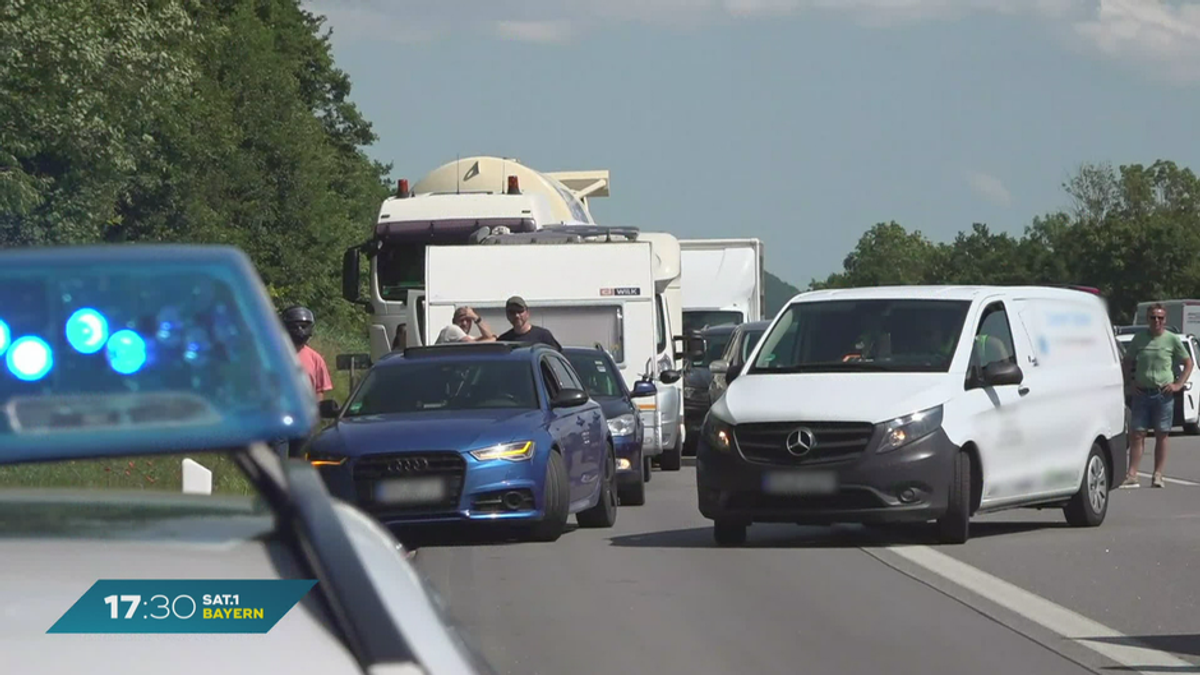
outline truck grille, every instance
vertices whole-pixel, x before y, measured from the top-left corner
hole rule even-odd
[[[464,483],[467,462],[457,451],[401,453],[361,457],[354,463],[353,478],[360,507],[373,514],[401,515],[435,513],[453,511],[457,509]],[[415,505],[380,504],[375,501],[375,487],[383,479],[438,477],[445,480],[448,488],[446,497],[439,502]]]
[[[734,429],[734,438],[738,449],[746,460],[755,463],[775,465],[806,465],[838,463],[852,461],[862,454],[870,444],[874,433],[874,425],[866,423],[826,422],[773,422],[737,425]],[[811,431],[815,442],[809,451],[798,456],[788,451],[787,440],[791,434],[801,428]]]

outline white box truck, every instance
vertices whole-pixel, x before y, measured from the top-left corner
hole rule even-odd
[[[675,363],[674,340],[666,339],[666,358],[660,349],[663,321],[669,321],[656,279],[655,245],[647,241],[579,241],[579,235],[561,230],[497,236],[469,246],[428,246],[425,250],[425,312],[422,342],[432,344],[440,330],[450,323],[455,307],[466,304],[474,308],[498,335],[509,328],[503,305],[508,296],[521,295],[530,306],[532,323],[549,329],[561,345],[590,347],[600,342],[610,351],[630,389],[640,378],[655,381],[659,392],[653,400],[636,399],[645,429],[643,456],[658,457],[664,470],[678,470],[683,438],[680,375]]]
[[[682,275],[682,326],[685,333],[709,326],[742,323],[761,320],[766,306],[762,241],[756,238],[735,239],[700,239],[680,240]]]

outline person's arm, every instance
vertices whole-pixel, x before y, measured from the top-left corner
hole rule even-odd
[[[1176,393],[1182,390],[1189,379],[1193,369],[1194,364],[1187,350],[1183,344],[1182,339],[1177,337],[1175,343],[1173,351],[1173,356],[1184,363],[1184,370],[1180,377],[1168,385],[1169,393]]]
[[[324,400],[324,393],[334,389],[330,372],[324,359],[318,353],[316,367],[317,377],[317,397],[319,401]]]
[[[474,340],[478,341],[493,341],[497,340],[497,336],[493,333],[482,318],[476,314],[474,317],[474,321],[482,336]]]

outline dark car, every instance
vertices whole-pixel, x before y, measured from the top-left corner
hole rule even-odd
[[[616,456],[618,493],[621,505],[643,505],[645,501],[645,484],[651,478],[650,458],[643,456],[644,425],[633,398],[655,397],[656,388],[653,382],[641,380],[636,383],[634,389],[630,391],[615,362],[607,351],[601,348],[566,347],[563,351],[582,381],[590,396],[602,406],[613,441]]]
[[[321,402],[322,415],[337,420],[310,442],[306,458],[320,469],[331,493],[355,504],[388,526],[456,521],[512,525],[539,541],[555,541],[564,531],[569,514],[575,513],[580,527],[612,527],[617,516],[616,465],[613,442],[600,402],[591,398],[570,363],[556,350],[543,345],[490,342],[413,347],[387,355],[373,366],[342,409],[332,400]]]
[[[722,356],[737,327],[734,323],[716,326],[710,326],[695,332],[704,342],[704,354],[702,358],[688,361],[684,374],[684,385],[683,389],[685,414],[686,436],[685,454],[694,454],[702,423],[711,403],[709,392],[712,375],[708,365]]]
[[[769,320],[744,323],[738,326],[720,358],[708,364],[712,375],[709,387],[709,397],[710,405],[722,395],[728,386],[731,370],[735,376],[743,368],[747,358],[772,321]]]

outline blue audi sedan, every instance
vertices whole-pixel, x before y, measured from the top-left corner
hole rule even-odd
[[[566,357],[548,346],[492,342],[415,347],[389,354],[372,366],[343,409],[333,399],[321,402],[322,416],[336,420],[309,443],[305,457],[321,472],[330,492],[368,512],[387,526],[462,521],[499,523],[525,530],[526,537],[539,541],[557,541],[572,513],[581,527],[612,528],[617,512],[616,460],[613,441],[601,404],[592,399]]]
[[[645,483],[651,478],[650,458],[643,456],[642,448],[644,429],[639,410],[632,399],[655,396],[656,388],[653,382],[642,380],[636,382],[634,389],[630,391],[616,364],[609,353],[602,348],[564,347],[563,352],[574,368],[590,395],[601,404],[613,440],[617,465],[617,482],[620,505],[643,505],[645,501]]]

